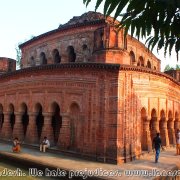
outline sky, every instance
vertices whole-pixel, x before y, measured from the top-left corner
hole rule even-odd
[[[59,24],[63,24],[70,20],[74,16],[79,16],[84,13],[90,11],[94,10],[96,0],[92,1],[87,7],[83,4],[83,0],[0,0],[1,7],[0,14],[0,57],[7,57],[11,58],[16,59],[16,52],[15,48],[19,43],[24,42],[29,39],[33,36],[37,36],[44,33],[54,29],[58,28]],[[166,65],[170,63],[170,66],[174,66],[179,63],[180,66],[180,59],[177,63],[176,54],[174,52],[170,58],[168,54],[165,59],[161,50],[159,54],[156,53],[156,49],[152,52],[161,60],[161,69],[163,70]],[[97,11],[103,13],[102,5]]]

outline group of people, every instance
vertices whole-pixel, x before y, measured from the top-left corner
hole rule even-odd
[[[153,149],[155,149],[155,163],[158,163],[159,156],[160,154],[160,149],[162,148],[163,150],[162,143],[160,136],[160,133],[157,133],[156,137],[153,139]],[[180,131],[178,128],[176,135],[176,155],[180,155]]]
[[[162,148],[163,150],[161,138],[160,135],[160,133],[157,133],[156,137],[153,140],[153,149],[155,149],[155,163],[158,163],[159,156],[160,154],[160,149]],[[48,139],[46,138],[48,137],[44,137],[43,141],[40,144],[40,151],[45,152],[46,152],[46,149],[50,147],[50,143]],[[180,155],[180,131],[178,128],[176,135],[176,155]],[[21,149],[20,144],[20,143],[17,137],[13,140],[13,144],[12,151],[15,152],[20,152]]]
[[[14,138],[12,147],[12,151],[15,152],[19,153],[21,150],[20,142],[17,137],[15,138]],[[40,151],[45,152],[46,152],[46,149],[50,147],[50,143],[48,139],[46,138],[48,137],[44,137],[43,141],[40,143]]]

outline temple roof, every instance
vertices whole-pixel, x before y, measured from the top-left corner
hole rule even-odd
[[[65,26],[81,24],[95,21],[103,20],[109,23],[113,23],[113,18],[111,17],[104,18],[106,17],[102,14],[98,12],[90,11],[86,13],[85,13],[80,16],[75,16],[66,23],[62,25],[59,26],[60,29],[63,26]]]
[[[19,45],[20,48],[27,44],[36,40],[43,37],[53,34],[57,32],[66,30],[68,29],[80,27],[89,25],[98,24],[104,23],[113,24],[113,18],[111,17],[104,18],[106,17],[102,14],[98,12],[88,11],[90,12],[85,13],[80,16],[75,16],[66,23],[62,25],[61,26],[60,24],[58,28],[45,33],[38,36],[34,37],[31,39]]]

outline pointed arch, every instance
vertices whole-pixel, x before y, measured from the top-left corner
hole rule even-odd
[[[53,129],[54,142],[55,146],[58,142],[59,137],[60,133],[60,129],[62,128],[62,117],[60,113],[60,107],[58,103],[54,102],[53,102],[51,106],[52,108],[52,112],[53,112],[51,124]]]
[[[76,54],[74,50],[74,47],[72,46],[68,46],[67,49],[68,57],[68,61],[71,62],[75,62],[76,60]]]
[[[61,63],[61,57],[59,52],[58,49],[54,49],[52,53],[53,55],[53,60],[55,64]]]
[[[15,122],[15,115],[14,110],[15,112],[14,108],[14,105],[11,103],[9,106],[10,118],[10,122],[12,131],[13,131]]]
[[[41,52],[40,55],[40,65],[46,65],[47,64],[47,60],[46,56],[44,52]]]
[[[136,62],[135,55],[133,51],[130,51],[129,55],[130,57],[130,64],[134,64],[132,63]]]
[[[147,64],[147,68],[151,68],[151,63],[148,59]]]

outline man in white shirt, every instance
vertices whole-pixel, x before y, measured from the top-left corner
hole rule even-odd
[[[177,155],[180,155],[180,130],[178,128],[176,136],[176,142],[177,144],[176,145]]]
[[[44,137],[44,138],[41,144],[40,145],[40,151],[46,152],[46,149],[50,147],[50,143],[48,139],[46,138],[48,137]]]

